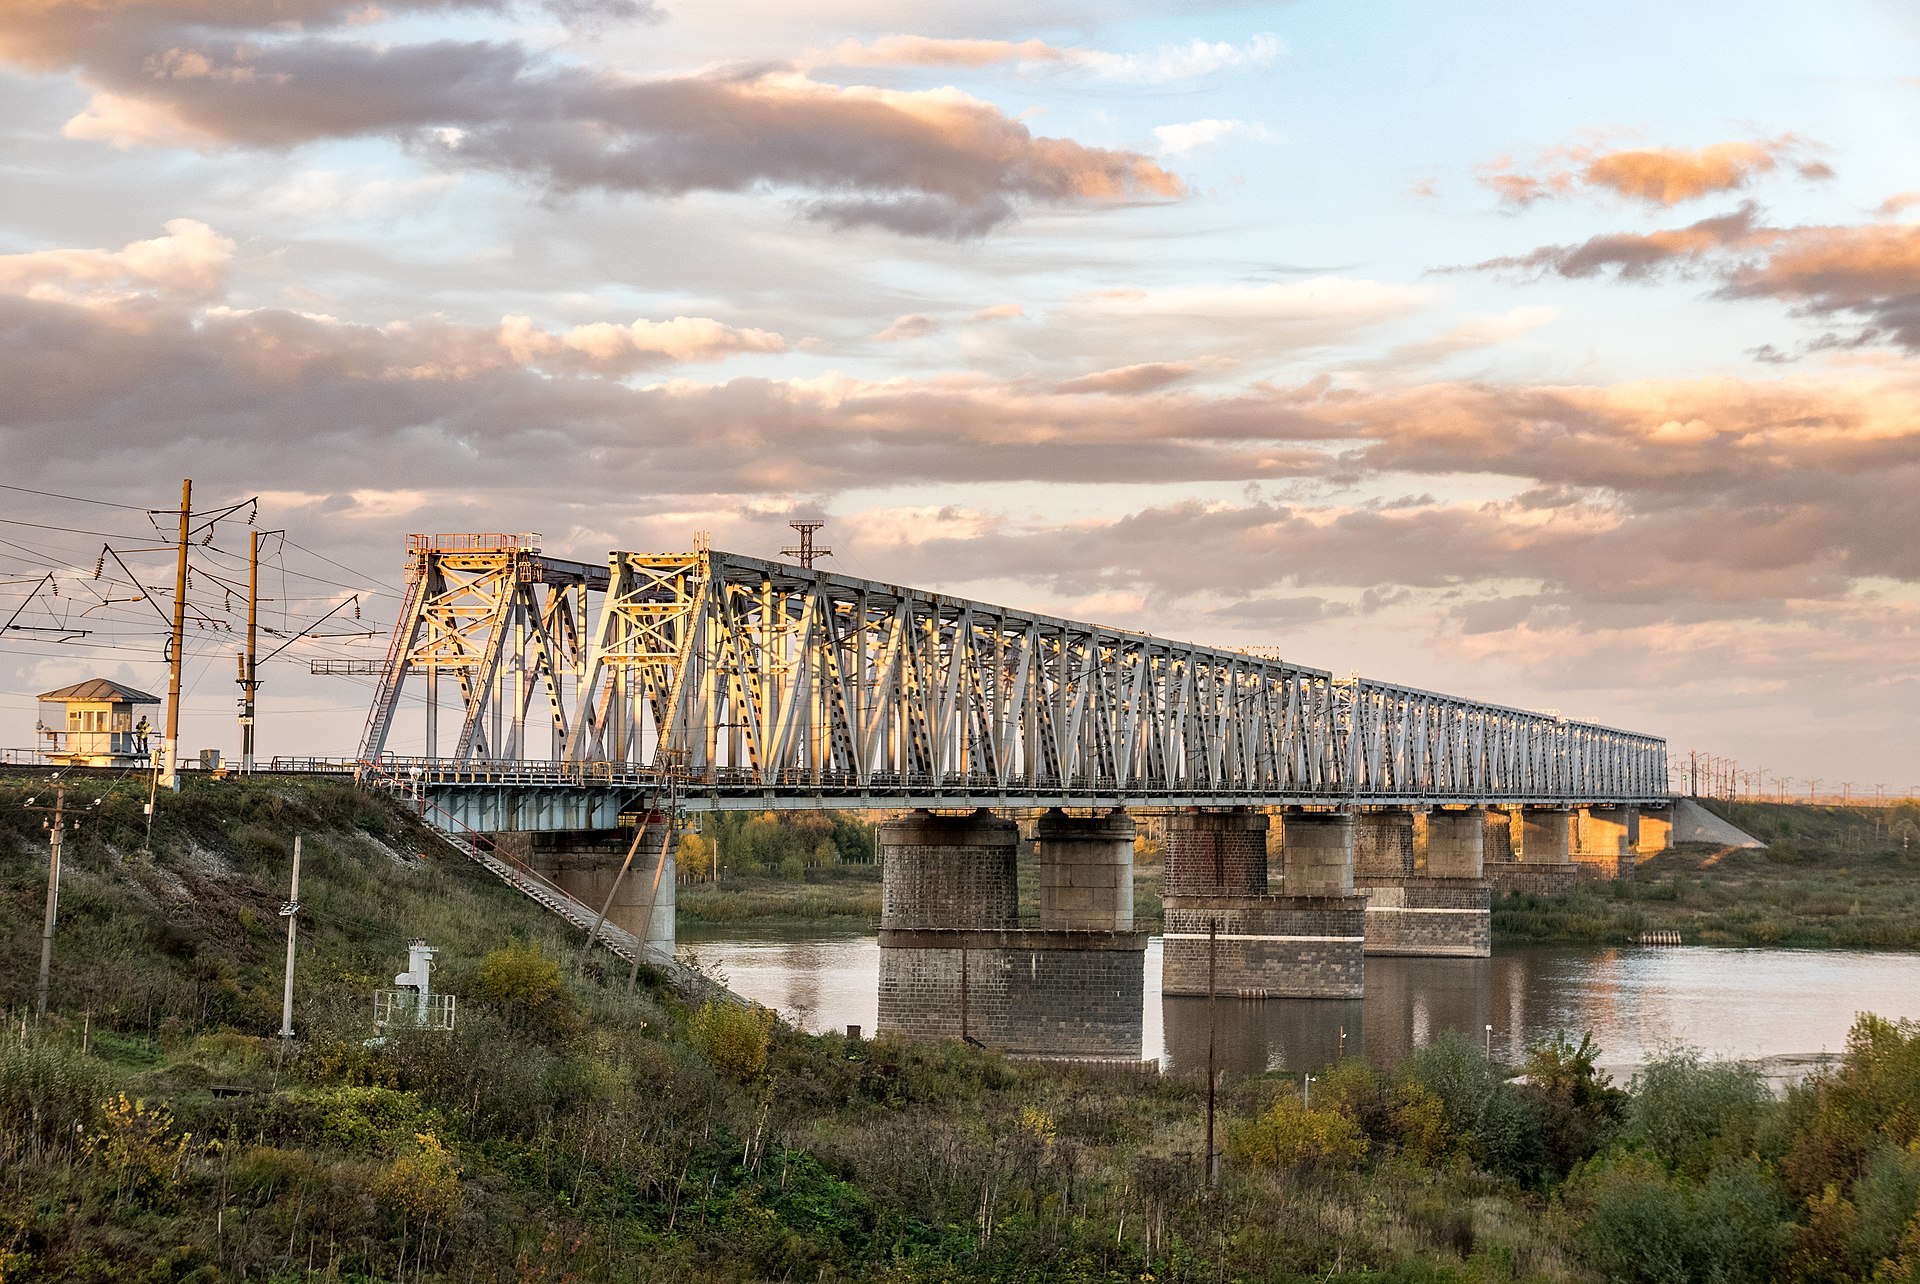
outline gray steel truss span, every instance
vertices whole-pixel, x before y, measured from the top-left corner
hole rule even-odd
[[[548,560],[523,545],[479,550],[469,536],[410,540],[409,604],[394,639],[361,757],[380,762],[408,674],[450,668],[459,679],[462,731],[451,756],[388,763],[439,790],[467,790],[478,813],[517,811],[531,785],[604,796],[676,779],[683,807],[1152,806],[1658,802],[1667,795],[1666,745],[1660,738],[1328,672],[1240,651],[1204,647],[719,551],[612,554],[607,571]],[[535,757],[526,728],[538,689],[557,745],[551,758]],[[586,646],[576,631],[590,608],[595,618]]]

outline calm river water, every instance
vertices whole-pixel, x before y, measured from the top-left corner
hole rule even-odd
[[[1221,1066],[1234,1072],[1315,1068],[1336,1059],[1343,1048],[1386,1065],[1445,1029],[1459,1029],[1482,1041],[1490,1024],[1495,1055],[1510,1061],[1557,1031],[1594,1034],[1603,1066],[1622,1079],[1653,1055],[1682,1044],[1714,1056],[1761,1061],[1774,1078],[1795,1078],[1822,1055],[1840,1051],[1855,1013],[1869,1011],[1891,1018],[1920,1018],[1920,954],[1689,947],[1627,949],[1526,948],[1499,951],[1489,960],[1368,958],[1364,1000],[1219,1000],[1217,1040]],[[726,977],[734,989],[816,1032],[856,1024],[871,1034],[876,1027],[879,950],[875,936],[772,927],[681,930],[680,947]],[[1159,991],[1160,939],[1148,944],[1139,1053],[1175,1073],[1205,1067],[1207,1000],[1163,997]]]

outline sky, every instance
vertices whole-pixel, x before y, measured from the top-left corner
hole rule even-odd
[[[182,747],[238,749],[233,661],[248,519],[268,530],[264,619],[283,636],[337,614],[262,671],[260,753],[351,754],[370,698],[367,679],[309,676],[309,658],[383,655],[409,532],[529,530],[560,556],[713,546],[774,556],[799,518],[824,520],[829,569],[1213,644],[1272,648],[1290,660],[1644,731],[1824,791],[1920,791],[1920,11],[1895,0],[1598,5],[982,0],[971,4],[724,0],[9,0],[0,7],[0,485],[0,673],[0,748],[31,743],[36,693],[96,674],[162,692],[161,619],[133,585],[171,592],[155,530],[191,476],[199,512],[254,498],[198,544]]]

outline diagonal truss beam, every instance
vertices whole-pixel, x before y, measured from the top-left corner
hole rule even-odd
[[[946,790],[1020,797],[1096,791],[1167,800],[1235,795],[1254,801],[1625,801],[1663,797],[1668,784],[1663,739],[1361,678],[1337,680],[1323,670],[716,551],[673,554],[614,553],[561,756],[569,763],[671,764],[693,781],[763,789],[853,788],[881,795]]]

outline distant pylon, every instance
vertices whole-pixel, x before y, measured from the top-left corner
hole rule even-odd
[[[794,558],[802,567],[811,569],[817,557],[832,556],[832,549],[816,549],[813,542],[814,533],[826,524],[821,521],[795,521],[788,524],[799,534],[799,546],[781,549],[781,556]]]

